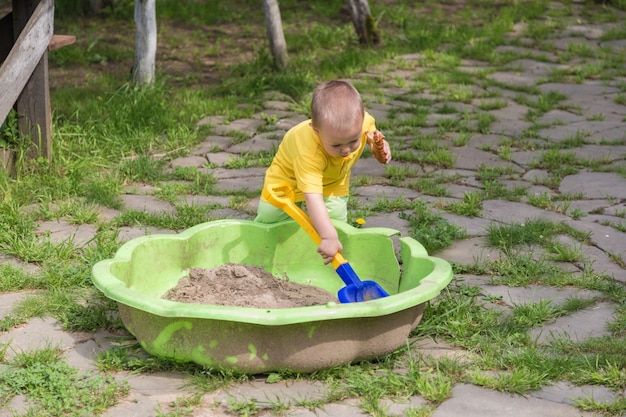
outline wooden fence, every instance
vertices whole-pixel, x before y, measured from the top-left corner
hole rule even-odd
[[[15,108],[18,120],[18,128],[24,137],[30,137],[32,144],[27,155],[30,158],[38,157],[51,158],[52,142],[52,129],[48,74],[48,50],[74,43],[75,38],[71,36],[53,36],[54,16],[54,0],[12,0],[12,11],[0,19],[0,95],[0,125],[4,124],[10,111]],[[13,154],[11,149],[0,149],[0,166],[11,171]]]

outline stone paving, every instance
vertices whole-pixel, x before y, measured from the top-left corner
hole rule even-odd
[[[565,107],[545,113],[538,122],[544,127],[530,143],[571,142],[582,136],[581,145],[566,149],[578,158],[599,161],[599,166],[626,166],[626,107],[615,100],[625,79],[610,81],[587,80],[581,83],[542,83],[542,79],[554,71],[571,69],[558,61],[556,54],[570,44],[583,42],[594,48],[602,46],[624,51],[625,41],[600,42],[601,35],[612,27],[608,25],[577,25],[564,29],[561,38],[553,39],[554,53],[513,46],[499,47],[497,52],[517,51],[527,56],[507,65],[507,69],[489,73],[488,78],[498,82],[497,92],[507,105],[488,112],[496,118],[489,133],[474,133],[467,144],[455,147],[452,135],[447,145],[456,158],[454,169],[442,169],[394,161],[391,167],[458,177],[457,182],[447,184],[449,197],[433,197],[414,190],[406,183],[390,185],[384,168],[372,158],[363,158],[356,166],[352,178],[369,177],[365,185],[354,186],[354,197],[364,204],[371,204],[380,198],[423,199],[436,211],[442,202],[459,202],[467,192],[478,191],[483,186],[476,176],[483,165],[505,167],[513,174],[503,182],[508,188],[527,187],[527,194],[519,201],[485,200],[479,217],[466,217],[438,210],[449,222],[464,227],[469,237],[434,255],[451,262],[470,265],[479,260],[505,256],[485,243],[486,228],[494,222],[505,224],[540,217],[566,224],[589,235],[589,243],[579,246],[585,257],[593,261],[593,269],[626,284],[626,254],[626,177],[610,172],[583,170],[563,178],[556,191],[544,185],[550,174],[535,163],[543,156],[541,148],[512,152],[509,158],[502,158],[497,151],[502,144],[517,140],[530,125],[525,116],[532,109],[514,100],[519,94],[518,86],[535,86],[543,92],[555,91],[566,95]],[[289,102],[274,96],[255,117],[227,122],[222,117],[207,117],[198,124],[212,126],[212,133],[187,156],[173,160],[170,167],[194,167],[215,176],[220,192],[258,191],[262,185],[264,168],[226,169],[226,165],[243,154],[275,149],[283,133],[305,117],[289,110]],[[512,395],[469,384],[454,385],[451,397],[437,406],[431,417],[504,417],[553,417],[592,416],[574,407],[574,398],[593,398],[599,401],[612,401],[621,394],[600,386],[575,386],[561,382],[525,396]],[[487,277],[459,274],[457,280],[481,287],[484,295],[499,298],[504,307],[545,300],[558,304],[572,297],[594,300],[592,306],[531,331],[538,344],[550,344],[553,338],[566,336],[576,340],[604,335],[617,307],[594,292],[541,286],[515,287],[491,284]],[[112,346],[112,335],[105,332],[76,334],[62,330],[51,318],[38,318],[0,335],[0,343],[11,343],[7,356],[51,344],[63,347],[69,364],[84,371],[95,370],[94,356]],[[327,387],[318,382],[292,381],[268,384],[264,375],[229,389],[204,395],[192,416],[228,416],[228,400],[256,398],[268,408],[269,399],[277,398],[286,403],[324,398]],[[172,373],[141,375],[118,373],[115,378],[130,383],[130,395],[103,415],[107,417],[164,415],[172,401],[191,394],[183,375]],[[394,63],[382,65],[358,77],[401,81],[386,86],[384,99],[362,92],[368,109],[380,123],[411,117],[410,100],[429,97],[438,99],[437,93],[411,89],[413,75],[420,71],[420,53],[396,58],[404,70],[394,70]],[[73,225],[62,220],[42,223],[38,231],[56,243],[70,239],[76,247],[88,245],[96,230],[93,225]],[[244,207],[230,208],[230,196],[180,196],[177,204],[215,204],[221,206],[208,214],[212,218],[253,218],[258,199],[251,199]],[[159,213],[176,211],[176,206],[157,198],[153,187],[129,187],[123,197],[125,209]],[[358,398],[337,401],[314,411],[295,405],[283,414],[294,417],[369,415],[360,409]],[[429,115],[426,127],[417,130],[422,137],[437,130],[438,123],[447,118],[456,119],[477,110],[487,99],[477,99],[468,104],[450,99],[447,104],[458,109],[458,113]],[[397,212],[369,217],[365,227],[386,226],[410,235],[409,225]],[[530,203],[531,196],[570,195],[568,210],[538,208]],[[388,415],[405,415],[408,409],[428,404],[422,397],[386,402]],[[459,355],[463,352],[442,343],[422,340],[420,347],[424,356]],[[119,230],[120,242],[150,233],[174,233],[178,231],[125,227]],[[13,305],[30,294],[28,292],[0,294],[0,315],[9,314]],[[0,417],[10,416],[28,406],[23,397],[17,397],[0,412]],[[396,154],[410,148],[412,137],[388,137]],[[460,69],[470,72],[488,69],[488,63],[467,61]],[[31,273],[37,268],[3,255],[0,262],[21,266]],[[122,211],[104,210],[99,215],[106,222]],[[232,131],[250,139],[234,144]],[[572,274],[581,274],[581,265],[569,264]],[[570,214],[575,209],[582,215],[573,218]],[[564,237],[563,244],[576,244]]]

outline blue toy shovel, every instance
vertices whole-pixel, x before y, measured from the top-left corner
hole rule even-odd
[[[341,303],[346,303],[366,301],[385,297],[389,295],[378,283],[369,280],[361,281],[347,260],[338,252],[333,259],[332,264],[336,272],[344,282],[346,286],[340,289],[338,293],[338,298]],[[317,245],[321,244],[321,239],[308,215],[295,204],[294,193],[288,183],[284,183],[270,185],[266,188],[267,192],[264,192],[264,197],[274,206],[282,209],[300,225],[308,234]]]

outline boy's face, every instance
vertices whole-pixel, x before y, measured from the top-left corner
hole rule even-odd
[[[325,151],[332,156],[341,157],[345,157],[356,151],[360,147],[362,122],[354,125],[352,129],[348,130],[349,133],[337,135],[329,129],[322,125],[320,128],[313,128],[314,132],[318,135]]]

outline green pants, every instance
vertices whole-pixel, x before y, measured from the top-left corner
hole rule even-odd
[[[263,223],[276,223],[285,220],[290,219],[290,216],[280,208],[275,207],[269,203],[261,200],[258,205],[257,214],[255,221]],[[347,222],[347,208],[348,196],[344,197],[329,197],[324,199],[330,218],[336,220]],[[296,205],[302,207],[304,202],[300,202]]]

